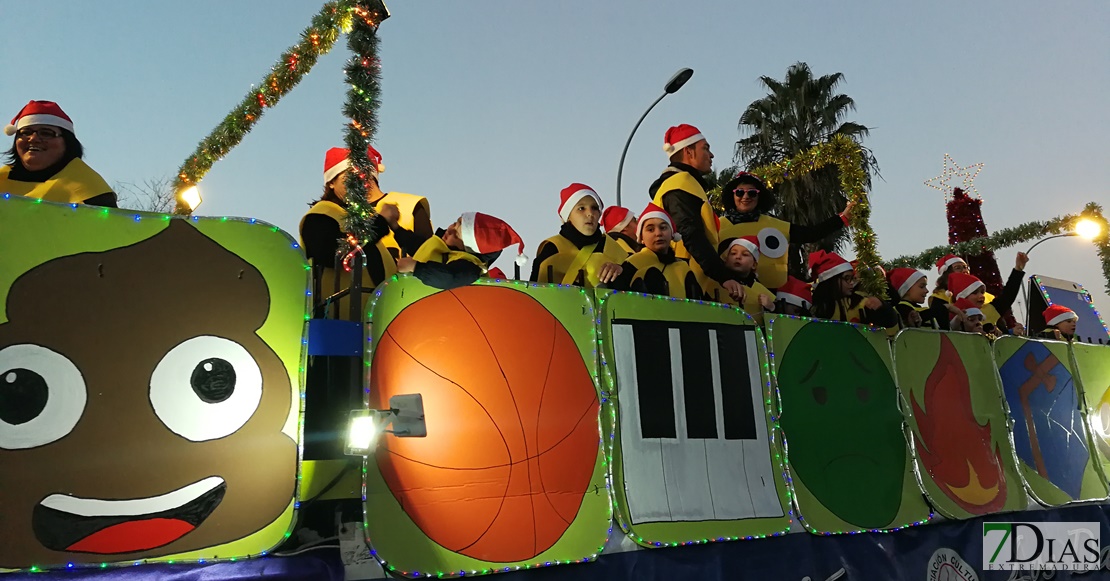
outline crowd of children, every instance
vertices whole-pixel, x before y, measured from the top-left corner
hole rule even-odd
[[[726,185],[722,195],[735,201],[719,218],[709,204],[703,177],[713,159],[707,143],[696,128],[683,124],[668,131],[664,142],[672,162],[650,189],[652,200],[639,215],[624,207],[605,206],[600,195],[586,184],[572,183],[561,191],[557,212],[563,223],[558,233],[539,244],[528,280],[736,304],[762,325],[765,312],[860,323],[893,332],[903,328],[925,328],[981,333],[993,337],[1023,331],[1008,325],[1006,315],[1020,290],[1028,257],[1020,252],[1000,296],[993,297],[960,257],[950,254],[938,259],[936,287],[930,294],[926,273],[910,268],[896,268],[885,274],[888,285],[886,297],[861,294],[855,265],[835,253],[819,250],[808,255],[810,283],[786,274],[785,246],[789,240],[817,240],[845,226],[853,206],[815,226],[794,225],[766,215],[772,197],[761,179],[743,171]],[[382,156],[371,147],[370,200],[379,211],[372,224],[380,239],[373,250],[361,250],[368,257],[366,285],[372,288],[394,272],[411,273],[429,286],[447,289],[470,284],[482,277],[505,277],[499,270],[489,268],[505,248],[517,246],[517,268],[528,262],[521,237],[503,220],[481,213],[465,213],[444,230],[431,234],[427,200],[406,194],[382,193],[378,185]],[[347,150],[332,149],[325,158],[324,196],[313,204],[301,225],[302,240],[321,280],[329,282],[345,212]],[[1074,334],[1076,314],[1056,305],[1045,312],[1047,338],[1070,340]],[[772,290],[760,278],[772,279],[777,283]],[[409,202],[403,211],[395,200]]]

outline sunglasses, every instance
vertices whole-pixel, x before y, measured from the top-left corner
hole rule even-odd
[[[47,128],[40,128],[36,129],[32,128],[21,128],[16,133],[17,137],[23,139],[29,139],[35,134],[44,139],[54,139],[62,136],[62,133],[58,130]]]
[[[741,198],[745,197],[756,198],[760,195],[760,189],[744,189],[738,188],[733,191],[734,195]]]

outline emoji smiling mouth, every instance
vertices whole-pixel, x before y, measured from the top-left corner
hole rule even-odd
[[[226,482],[218,476],[211,476],[165,494],[153,497],[124,500],[110,500],[83,498],[61,494],[51,494],[34,507],[32,518],[32,527],[36,537],[43,546],[51,550],[103,554],[118,554],[148,550],[169,544],[196,529],[218,507],[226,492]]]

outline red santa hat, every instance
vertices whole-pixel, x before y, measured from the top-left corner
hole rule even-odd
[[[619,232],[629,225],[632,221],[637,219],[636,215],[626,208],[618,206],[605,207],[601,217],[601,224],[606,232]]]
[[[14,135],[21,128],[32,125],[48,125],[58,127],[74,134],[74,127],[71,119],[55,102],[32,100],[24,107],[19,112],[4,129],[4,133],[9,136]]]
[[[962,311],[967,316],[975,316],[973,315],[983,316],[983,312],[973,303],[969,300],[965,298],[961,298],[956,301],[954,306]],[[955,313],[949,313],[949,319],[950,321],[954,319],[956,315]]]
[[[888,273],[887,278],[892,287],[896,289],[899,298],[905,295],[907,291],[926,276],[923,272],[915,269],[902,267],[893,269]]]
[[[521,238],[512,227],[502,220],[493,216],[476,212],[462,213],[459,235],[467,251],[477,254],[486,254],[502,250],[515,244],[518,248],[518,255],[515,259],[515,263],[522,266],[528,262],[528,258],[524,253],[524,244]]]
[[[835,253],[827,252],[823,250],[819,250],[809,255],[809,267],[812,275],[818,284],[846,272],[854,271],[852,265],[842,257]]]
[[[747,249],[752,255],[757,262],[760,259],[759,244],[757,237],[753,236],[742,236],[744,237],[729,238],[725,239],[719,246],[719,254],[725,255],[733,246],[740,246]]]
[[[966,273],[953,273],[949,276],[948,283],[948,287],[954,299],[963,299],[968,297],[978,289],[985,288],[984,283],[976,276]]]
[[[636,236],[639,241],[641,238],[643,229],[646,222],[650,219],[662,219],[671,227],[672,233],[672,239],[676,240],[680,239],[679,235],[674,229],[673,219],[666,211],[652,203],[648,203],[638,219]]]
[[[937,260],[936,265],[938,271],[938,275],[942,275],[951,267],[956,264],[966,264],[966,262],[961,258],[953,254],[948,254]]]
[[[777,290],[776,299],[783,300],[788,303],[808,310],[812,305],[812,292],[810,284],[791,276],[788,276],[787,281]]]
[[[571,213],[578,202],[585,197],[591,197],[597,202],[599,209],[604,208],[603,202],[598,194],[589,186],[579,183],[573,183],[560,191],[560,197],[561,201],[558,211],[559,215],[563,222],[567,222]]]
[[[346,148],[331,148],[326,153],[324,165],[324,184],[331,182],[337,176],[344,171],[350,168],[349,154],[350,150]],[[371,165],[370,174],[375,177],[380,173],[384,172],[385,168],[381,155],[374,147],[368,145],[367,152],[367,156]]]
[[[487,278],[498,280],[508,280],[508,278],[505,274],[499,267],[494,267],[487,270],[486,274]]]
[[[1061,305],[1050,305],[1043,313],[1044,318],[1048,326],[1054,326],[1060,323],[1070,320],[1077,320],[1078,316],[1075,312],[1068,308]]]
[[[663,148],[664,151],[669,157],[686,147],[704,139],[704,135],[695,127],[686,123],[671,127],[666,131]]]

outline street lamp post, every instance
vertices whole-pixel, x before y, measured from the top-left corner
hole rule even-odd
[[[616,205],[621,206],[621,185],[624,161],[629,147],[634,135],[643,121],[650,112],[662,99],[668,95],[676,92],[690,79],[693,74],[693,70],[689,68],[684,68],[676,72],[666,84],[664,88],[664,93],[659,96],[647,109],[639,119],[630,134],[622,152],[618,168],[617,184],[616,191]]]
[[[1087,240],[1093,240],[1101,235],[1102,227],[1098,222],[1087,218],[1084,218],[1077,221],[1073,226],[1072,230],[1043,238],[1034,243],[1024,254],[1029,255],[1037,246],[1046,241],[1057,238],[1078,236]],[[1023,284],[1022,286],[1026,315],[1025,325],[1027,330],[1029,328],[1030,320],[1029,321],[1028,286]]]

